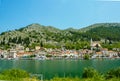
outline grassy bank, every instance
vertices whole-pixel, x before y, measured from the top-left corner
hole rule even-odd
[[[103,78],[84,78],[86,79],[75,77],[77,78],[69,78],[71,77],[63,78],[56,77],[50,80],[45,80],[48,81],[120,81],[120,78],[115,78],[107,79],[107,80]]]
[[[27,72],[23,70],[17,69],[8,69],[10,70],[5,70],[0,73],[0,81],[2,80],[3,81],[38,81],[38,79],[34,77],[30,78],[30,74]]]

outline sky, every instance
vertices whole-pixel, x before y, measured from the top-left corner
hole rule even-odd
[[[120,22],[120,0],[0,0],[0,33],[5,31],[17,29],[21,28],[33,23],[38,23],[42,25],[49,26],[53,26],[60,29],[65,29],[71,27],[76,28],[74,29],[78,29],[97,23],[107,23],[112,22],[112,23],[116,22]]]

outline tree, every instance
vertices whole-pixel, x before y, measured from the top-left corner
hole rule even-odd
[[[22,42],[21,35],[19,38],[18,36],[17,44],[21,44]]]
[[[17,43],[17,37],[15,37],[10,41],[13,43]]]
[[[113,69],[112,69],[106,73],[106,79],[115,78],[120,78],[120,66],[119,68],[115,69],[117,68]]]
[[[85,68],[82,75],[83,78],[91,78],[101,76],[99,74],[95,69],[91,68]]]
[[[85,54],[83,58],[83,59],[88,60],[90,59],[90,55],[89,54]]]
[[[23,41],[27,48],[29,46],[30,42],[29,37],[25,37],[27,38],[23,39]]]
[[[42,48],[43,46],[43,42],[41,40],[40,45]]]

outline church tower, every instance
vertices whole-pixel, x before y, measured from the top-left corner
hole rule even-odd
[[[92,37],[90,43],[91,51],[93,51],[93,42]]]

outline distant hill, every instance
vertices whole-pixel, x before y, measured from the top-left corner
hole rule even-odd
[[[120,29],[120,23],[101,23],[97,24],[91,25],[85,28],[79,30],[82,32],[84,32],[84,35],[88,37],[89,39],[89,37],[95,39],[93,40],[107,39],[115,41],[120,41],[120,36],[119,38],[120,35],[120,31],[119,33]]]
[[[25,46],[26,47],[31,47],[31,48],[37,45],[50,48],[50,47],[55,48],[61,48],[61,46],[66,46],[64,47],[72,49],[76,48],[76,44],[78,48],[82,48],[86,46],[89,47],[89,42],[91,38],[94,40],[98,40],[96,41],[103,39],[114,41],[120,41],[120,23],[100,23],[91,25],[87,27],[81,29],[77,29],[69,28],[65,30],[61,30],[51,26],[45,26],[35,23],[37,24],[31,24],[25,27],[21,28],[17,30],[5,32],[1,33],[0,38],[0,47],[5,48],[9,48],[16,45],[16,44],[20,44]]]
[[[80,31],[85,32],[90,30],[91,29],[99,27],[120,27],[120,23],[96,23],[98,24],[94,24],[84,28],[80,29]]]

